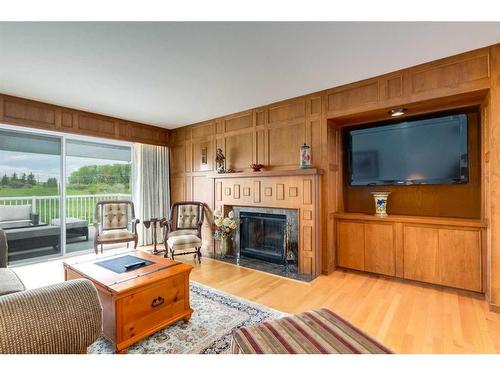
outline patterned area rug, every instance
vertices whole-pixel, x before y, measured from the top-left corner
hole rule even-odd
[[[185,323],[181,321],[160,331],[130,347],[128,353],[133,354],[185,354],[189,353],[210,354],[226,354],[230,352],[232,332],[236,329],[242,327],[248,327],[269,320],[277,319],[286,315],[278,311],[191,281],[190,290],[190,301],[193,314],[189,322]],[[101,336],[88,350],[89,354],[112,354],[114,350],[110,342]]]

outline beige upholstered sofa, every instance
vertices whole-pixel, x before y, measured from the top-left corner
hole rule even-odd
[[[0,229],[0,354],[68,354],[85,352],[87,347],[95,341],[101,333],[102,327],[102,311],[96,289],[90,281],[81,279],[32,290],[24,290],[24,286],[13,270],[6,268],[7,250],[7,243],[4,232]]]
[[[32,205],[2,205],[0,208],[0,228],[4,229],[21,227],[25,227],[33,223],[36,217],[36,215],[32,213]]]

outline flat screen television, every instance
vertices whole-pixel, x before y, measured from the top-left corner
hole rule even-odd
[[[450,115],[402,122],[348,131],[348,166],[350,178],[349,183],[356,186],[379,185],[443,184],[460,184],[468,182],[468,127],[466,114],[456,114]]]

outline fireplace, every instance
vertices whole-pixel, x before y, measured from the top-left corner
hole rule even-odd
[[[240,213],[240,256],[244,256],[284,265],[285,259],[286,244],[285,240],[287,223],[286,215],[258,212],[248,212],[244,211]]]
[[[234,236],[234,245],[237,258],[257,261],[263,264],[286,265],[288,270],[297,270],[298,252],[297,240],[298,236],[297,224],[298,222],[298,210],[292,209],[285,209],[233,206],[233,210],[235,217],[239,220],[240,224]]]

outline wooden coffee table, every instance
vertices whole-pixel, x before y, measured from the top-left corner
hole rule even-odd
[[[114,344],[117,353],[125,353],[130,345],[179,320],[189,320],[192,313],[189,297],[189,277],[192,266],[140,251],[133,251],[127,253],[70,264],[64,262],[65,280],[84,278],[93,282],[98,291],[103,311],[103,335]],[[125,255],[130,255],[153,263],[144,267],[120,273],[113,271],[96,264],[103,261],[119,258]]]

